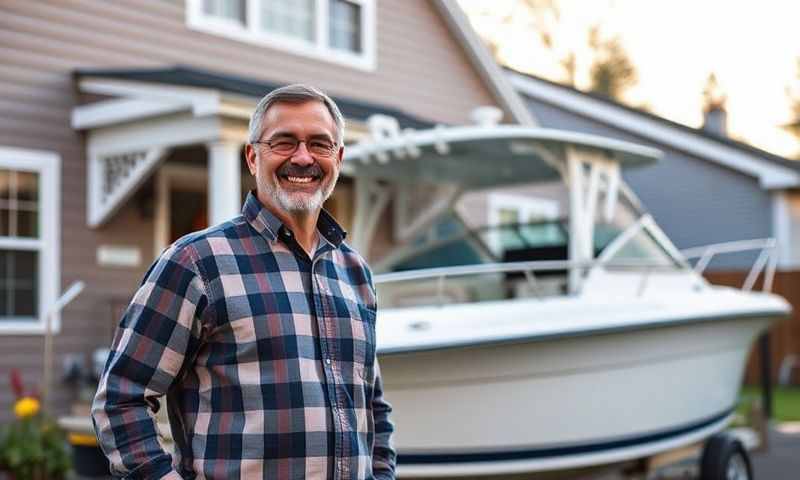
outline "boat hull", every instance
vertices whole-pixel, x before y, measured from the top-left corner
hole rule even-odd
[[[754,338],[777,317],[765,315],[691,320],[559,338],[531,337],[518,341],[386,354],[379,356],[386,395],[394,407],[393,419],[397,427],[394,439],[398,454],[398,475],[404,477],[434,477],[487,475],[555,471],[610,464],[645,457],[699,441],[726,427],[735,406],[745,363]]]

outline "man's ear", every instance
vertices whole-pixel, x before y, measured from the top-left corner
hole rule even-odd
[[[248,143],[245,146],[245,156],[248,168],[252,176],[256,174],[257,156],[254,148],[252,144]]]
[[[342,167],[343,161],[344,149],[345,149],[344,145],[343,145],[339,147],[337,155],[337,165],[339,169]]]

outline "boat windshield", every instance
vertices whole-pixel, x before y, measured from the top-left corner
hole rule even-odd
[[[559,199],[549,211],[550,218],[542,213],[525,215],[524,208],[511,209],[507,205],[521,205],[521,201],[501,203],[501,208],[493,216],[490,198],[488,216],[500,224],[472,226],[468,219],[475,223],[474,212],[480,208],[466,201],[467,208],[456,208],[446,215],[425,234],[418,237],[407,247],[392,254],[376,265],[377,272],[406,272],[415,270],[513,262],[556,261],[568,261],[570,236],[568,217],[555,215],[565,211]],[[623,266],[630,267],[631,263],[652,266],[681,268],[680,264],[669,253],[668,249],[646,228],[640,224],[644,214],[627,202],[620,200],[610,221],[599,213],[596,217],[593,239],[593,258],[604,258],[608,267]],[[529,273],[511,272],[478,275],[447,280],[448,301],[480,301],[529,296],[550,296],[567,294],[568,271],[565,267],[532,272],[536,277],[534,289]],[[401,283],[413,284],[400,289],[392,284],[380,286],[383,304],[397,304],[417,304],[441,302],[441,295],[430,294],[438,288],[436,278],[427,280]],[[397,293],[401,290],[407,293],[399,297],[386,291]]]

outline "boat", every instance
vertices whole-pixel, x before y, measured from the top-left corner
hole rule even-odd
[[[645,168],[662,156],[657,149],[597,136],[484,121],[477,125],[401,131],[389,118],[371,122],[372,135],[346,149],[346,168],[357,172],[354,244],[366,252],[387,209],[393,209],[395,249],[375,264],[378,295],[377,349],[386,397],[392,404],[399,478],[473,477],[520,474],[583,474],[633,462],[717,438],[733,418],[746,360],[754,340],[774,322],[791,314],[790,304],[770,291],[775,268],[775,241],[764,239],[678,251],[621,176],[627,168]],[[521,185],[557,207],[557,217],[475,231],[469,211],[459,211],[459,199],[478,191]],[[703,271],[717,254],[754,249],[759,255],[742,288],[713,286],[703,278]],[[749,475],[718,478],[752,478],[745,452],[738,446],[720,468]],[[703,458],[721,456],[723,439]],[[753,289],[761,278],[762,291]]]

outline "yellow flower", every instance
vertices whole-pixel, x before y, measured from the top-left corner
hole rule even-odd
[[[38,400],[34,398],[30,397],[23,397],[15,403],[14,409],[15,415],[19,418],[27,418],[35,415],[39,412],[40,408],[40,404]]]

